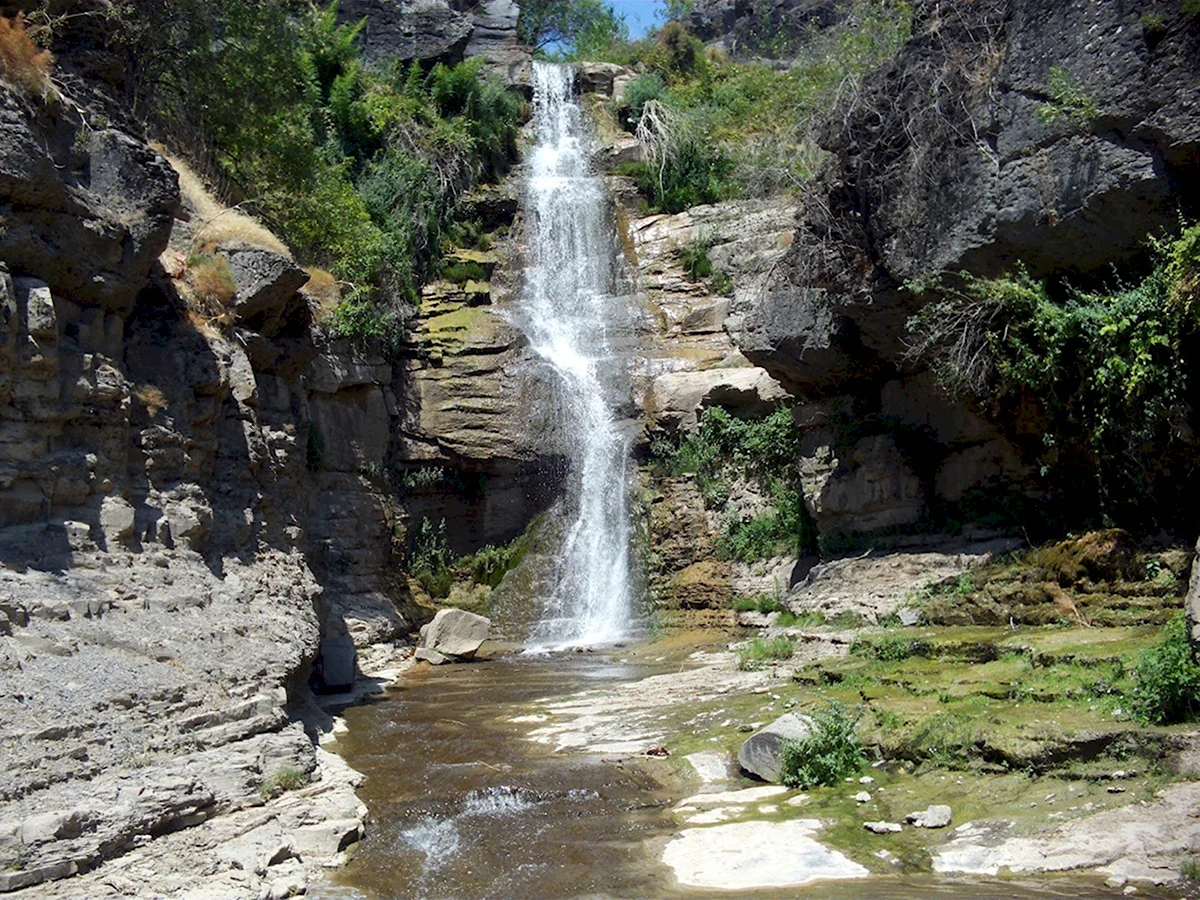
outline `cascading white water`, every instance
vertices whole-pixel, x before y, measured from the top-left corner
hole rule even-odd
[[[551,366],[558,380],[556,419],[570,455],[574,512],[559,558],[553,588],[529,643],[548,647],[614,642],[629,633],[632,615],[628,481],[629,440],[618,427],[615,415],[626,367],[612,345],[613,336],[629,318],[623,301],[616,296],[616,250],[603,181],[589,173],[588,135],[574,90],[575,70],[564,65],[534,64],[536,141],[527,187],[527,271],[520,306],[520,320],[535,352]]]

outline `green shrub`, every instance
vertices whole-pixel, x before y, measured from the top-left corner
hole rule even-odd
[[[285,767],[276,771],[260,783],[257,790],[264,801],[273,799],[289,791],[298,789],[310,783],[311,777],[309,773],[290,767]]]
[[[763,668],[774,661],[790,658],[794,651],[794,641],[789,637],[781,635],[770,639],[756,638],[738,650],[739,669],[751,671]]]
[[[1085,92],[1077,80],[1061,67],[1054,66],[1049,69],[1048,86],[1049,102],[1039,104],[1035,112],[1042,121],[1048,124],[1052,124],[1064,116],[1083,128],[1100,116],[1100,110]]]
[[[1200,712],[1200,668],[1194,658],[1189,638],[1189,629],[1186,614],[1179,611],[1164,625],[1159,643],[1142,652],[1135,674],[1135,682],[1130,697],[1130,706],[1135,716],[1148,723],[1162,725],[1195,720]]]
[[[351,305],[334,318],[334,333],[352,339],[377,340],[386,324],[416,298],[420,286],[432,271],[462,192],[481,179],[495,178],[515,156],[517,131],[524,116],[525,102],[497,81],[482,77],[482,59],[424,70],[420,65],[369,70],[360,63],[355,40],[363,23],[339,24],[337,5],[301,8],[288,0],[179,0],[170,4],[145,4],[146,35],[129,34],[125,40],[150,44],[155,53],[133,54],[140,112],[178,146],[190,150],[197,165],[221,187],[226,200],[251,206],[291,247],[298,259],[329,269],[346,288],[344,295]],[[366,303],[378,307],[375,316],[366,315]]]
[[[1194,465],[1189,423],[1192,413],[1193,363],[1200,338],[1200,225],[1191,225],[1176,240],[1153,242],[1154,269],[1139,282],[1110,291],[1084,291],[1033,280],[1022,270],[1007,278],[984,280],[963,276],[958,287],[941,285],[938,298],[909,321],[913,354],[928,359],[941,383],[991,409],[996,414],[1040,421],[1044,433],[1040,450],[1041,474],[1070,495],[1073,509],[1119,522],[1160,524],[1163,513],[1192,505],[1182,473]]]
[[[667,87],[665,82],[658,74],[648,73],[637,76],[626,88],[623,105],[626,108],[621,118],[628,124],[635,126],[641,119],[646,103],[651,100],[662,102],[667,96]]]
[[[433,599],[443,599],[449,595],[454,578],[451,567],[452,557],[447,538],[444,518],[436,526],[428,517],[423,517],[412,537],[408,560],[410,572]]]
[[[855,735],[858,719],[842,704],[831,702],[824,708],[813,713],[810,733],[804,739],[784,741],[781,752],[780,781],[790,787],[806,789],[818,786],[836,786],[862,771],[867,759],[861,744]]]
[[[895,662],[901,661],[920,654],[924,648],[919,641],[891,635],[887,636],[857,639],[851,644],[849,652],[854,655],[869,657],[880,661]]]

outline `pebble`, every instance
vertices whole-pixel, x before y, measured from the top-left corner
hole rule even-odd
[[[873,783],[874,781],[873,777],[869,776],[863,776],[858,780],[859,784],[868,785]]]
[[[1122,786],[1115,785],[1111,785],[1107,787],[1107,792],[1111,794],[1118,794],[1126,792],[1126,788]]]
[[[860,791],[855,795],[854,799],[859,803],[866,803],[871,801],[871,794],[865,791]]]

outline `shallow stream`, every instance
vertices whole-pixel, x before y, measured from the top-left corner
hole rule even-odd
[[[336,747],[367,778],[360,794],[371,810],[368,837],[354,850],[351,864],[308,893],[320,900],[474,900],[478,898],[590,898],[674,898],[727,897],[865,900],[1122,897],[1094,881],[1058,880],[1042,884],[1007,881],[986,883],[874,876],[862,881],[816,884],[801,888],[729,893],[680,888],[659,856],[678,828],[669,809],[690,790],[671,777],[671,764],[559,752],[526,738],[535,723],[511,721],[528,716],[536,702],[665,671],[662,663],[632,663],[601,654],[564,654],[548,657],[519,656],[478,664],[414,670],[397,686],[370,704],[346,710],[349,731]]]

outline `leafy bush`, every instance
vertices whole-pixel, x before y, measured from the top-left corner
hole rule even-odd
[[[800,436],[789,409],[782,408],[761,419],[740,419],[719,406],[704,409],[698,431],[675,444],[666,439],[658,439],[651,445],[652,465],[666,475],[694,474],[703,499],[709,508],[719,508],[727,502],[732,477],[754,479],[771,502],[772,510],[745,521],[736,516],[727,517],[717,551],[724,558],[749,562],[783,552],[806,552],[816,550],[816,530],[802,499],[797,466]]]
[[[804,739],[784,741],[781,752],[780,779],[786,786],[803,789],[819,786],[837,786],[845,779],[862,771],[866,758],[861,744],[854,733],[859,720],[841,704],[831,701],[825,708],[813,713],[810,733]]]
[[[1086,127],[1100,116],[1100,110],[1085,92],[1077,80],[1061,67],[1053,66],[1049,69],[1048,90],[1051,101],[1039,104],[1034,113],[1046,124],[1052,124],[1063,117],[1068,118],[1080,127]]]
[[[889,635],[875,638],[860,638],[852,642],[849,652],[853,655],[868,657],[876,660],[888,662],[899,662],[920,654],[924,648],[918,640]]]
[[[633,126],[641,120],[646,103],[651,100],[662,102],[667,94],[667,86],[661,76],[653,73],[641,74],[630,82],[625,92],[623,104],[627,111],[625,121]]]
[[[482,77],[482,60],[424,70],[420,65],[368,71],[358,59],[355,39],[363,23],[339,24],[336,5],[299,9],[289,0],[179,0],[167,5],[135,0],[144,29],[127,34],[141,114],[192,156],[230,202],[248,205],[285,239],[299,259],[327,267],[342,284],[347,305],[330,323],[336,336],[373,340],[397,321],[435,265],[461,194],[475,182],[497,176],[515,156],[517,130],[524,116],[525,102],[498,82]],[[375,316],[364,315],[367,303],[379,308]]]
[[[444,518],[435,526],[431,519],[423,517],[412,538],[408,562],[411,573],[432,598],[443,599],[448,596],[453,582],[453,573],[451,569],[452,555],[447,541]]]
[[[794,641],[787,636],[781,635],[770,639],[756,638],[738,650],[739,669],[751,671],[763,668],[774,661],[790,658],[794,651]]]
[[[1130,698],[1130,705],[1135,716],[1148,723],[1162,725],[1195,720],[1200,712],[1200,669],[1195,660],[1189,639],[1189,629],[1186,614],[1178,611],[1164,626],[1159,643],[1142,652],[1135,674],[1135,682]]]
[[[1111,291],[1084,291],[1033,280],[1022,270],[1007,278],[985,280],[963,276],[957,286],[940,286],[940,297],[909,321],[913,355],[928,359],[941,383],[1002,415],[1006,412],[1043,422],[1042,475],[1055,475],[1076,508],[1135,523],[1154,521],[1164,512],[1191,505],[1178,488],[1195,462],[1190,447],[1193,380],[1192,364],[1200,339],[1200,225],[1192,225],[1176,240],[1153,243],[1154,268],[1141,282]]]
[[[665,212],[736,197],[767,197],[798,190],[816,169],[823,157],[813,133],[839,95],[849,95],[860,76],[893,56],[910,35],[912,12],[910,3],[857,0],[843,24],[807,39],[799,56],[783,71],[764,64],[735,64],[705,50],[680,24],[686,4],[676,4],[670,12],[671,21],[657,36],[624,48],[610,48],[609,60],[641,69],[660,80],[666,91],[649,79],[628,94],[619,116],[632,130],[644,121],[651,100],[660,107],[658,127],[644,135],[643,148],[651,158],[647,164],[627,169],[651,204]]]

